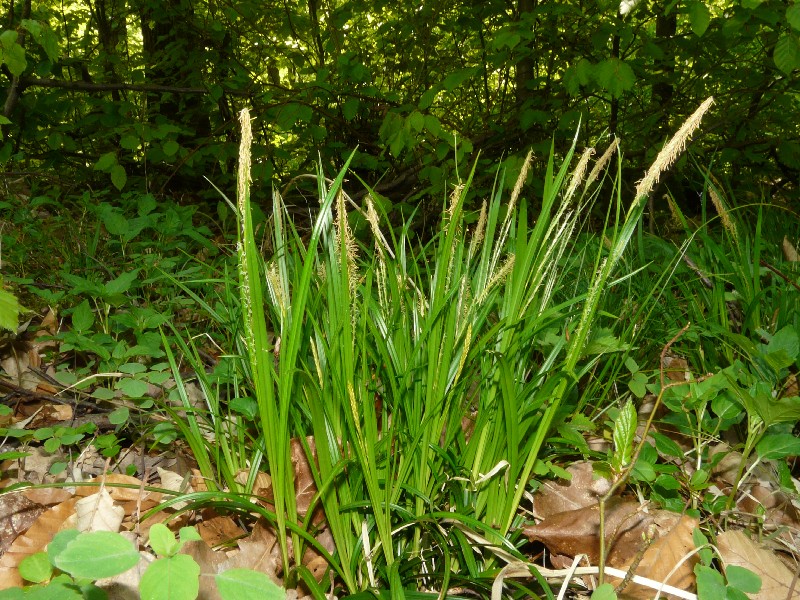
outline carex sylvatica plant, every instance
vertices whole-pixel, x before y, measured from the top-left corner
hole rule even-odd
[[[500,170],[493,191],[470,220],[465,205],[475,172],[456,182],[444,203],[439,231],[425,247],[412,240],[411,223],[392,229],[369,191],[360,207],[352,203],[342,186],[349,160],[332,181],[317,171],[319,203],[309,235],[298,235],[278,194],[274,193],[266,257],[254,235],[250,202],[250,119],[243,110],[237,197],[240,308],[243,322],[241,352],[249,390],[258,407],[252,442],[216,439],[214,452],[202,451],[207,472],[225,489],[236,465],[250,468],[249,492],[257,469],[270,472],[274,511],[267,511],[275,526],[286,577],[303,578],[314,593],[324,593],[299,558],[320,527],[329,528],[335,550],[327,558],[342,595],[368,589],[422,589],[442,592],[456,586],[491,587],[491,569],[508,560],[524,558],[514,545],[522,501],[535,473],[544,474],[549,465],[543,453],[554,430],[569,424],[581,392],[578,382],[602,361],[613,360],[631,345],[634,328],[620,327],[601,308],[605,290],[631,276],[617,268],[659,174],[668,169],[711,104],[709,99],[665,147],[627,205],[621,195],[619,150],[617,140],[592,164],[593,149],[584,151],[573,169],[574,143],[558,168],[551,152],[540,200],[532,213],[523,191],[531,159],[530,154],[514,185],[506,185]],[[299,439],[307,453],[317,491],[311,508],[298,509],[291,452],[292,438]],[[602,244],[580,247],[575,240],[600,189],[612,190]],[[350,225],[352,211],[359,211],[368,230],[357,239]],[[321,508],[325,519],[312,519],[315,507]],[[212,466],[214,455],[227,467]]]

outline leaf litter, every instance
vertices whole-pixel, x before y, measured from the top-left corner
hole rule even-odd
[[[201,583],[231,568],[249,568],[265,573],[280,584],[282,580],[280,547],[271,526],[261,520],[247,530],[239,519],[207,509],[174,517],[181,503],[142,518],[166,498],[152,489],[152,481],[109,471],[110,463],[90,444],[73,464],[73,469],[60,475],[49,474],[55,462],[63,458],[63,449],[51,454],[36,447],[26,449],[27,456],[3,462],[0,489],[19,482],[61,485],[0,494],[0,589],[22,585],[18,564],[26,557],[43,550],[58,531],[69,527],[85,531],[125,531],[141,549],[141,564],[122,575],[100,582],[113,598],[136,598],[140,576],[156,556],[144,549],[148,530],[153,524],[168,521],[173,530],[185,525],[195,525],[203,540],[187,543],[183,550],[201,566],[200,599],[214,600],[219,597],[214,586]],[[663,510],[630,497],[615,497],[606,506],[607,573],[622,598],[645,599],[654,597],[653,587],[621,579],[627,572],[686,592],[679,597],[690,598],[696,587],[694,569],[698,561],[692,533],[701,524],[695,518]],[[546,549],[547,559],[541,573],[554,578],[595,572],[599,557],[599,501],[609,490],[612,482],[596,475],[590,462],[577,462],[568,467],[571,480],[546,480],[532,498],[534,523],[522,529],[529,541]],[[763,586],[751,599],[800,598],[795,575],[796,569],[784,561],[797,554],[798,509],[772,478],[759,477],[742,491],[736,505],[745,526],[752,526],[746,515],[760,513],[762,527],[776,532],[772,547],[756,542],[744,532],[733,528],[719,533],[716,540],[721,564],[746,568],[761,577]],[[58,391],[51,377],[41,374],[39,355],[51,341],[39,334],[31,343],[3,357],[2,368],[11,379],[0,380],[17,400],[17,426],[38,426],[76,420],[73,406],[54,396]],[[162,453],[157,456],[130,449],[115,466],[119,471],[136,464],[140,472],[158,474],[157,487],[179,493],[205,490],[204,482],[192,465],[192,458],[178,453]],[[304,518],[317,491],[304,445],[314,454],[314,438],[291,440],[291,459],[295,474],[298,514]],[[713,471],[718,494],[730,489],[738,455],[723,447],[728,456]],[[309,546],[301,561],[322,585],[328,570],[325,558]],[[328,553],[335,550],[321,507],[315,507],[312,522],[319,527],[317,541]],[[253,491],[268,508],[272,500],[271,480],[267,473],[258,473]],[[670,381],[685,378],[685,362],[676,359]],[[590,590],[597,582],[586,575],[580,583]],[[301,597],[306,593],[302,588],[290,591],[289,597]],[[243,470],[236,479],[247,480],[248,472]],[[575,569],[580,561],[594,566]],[[514,577],[514,569],[502,571]]]

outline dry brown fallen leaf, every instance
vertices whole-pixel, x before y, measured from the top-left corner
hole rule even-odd
[[[724,567],[735,565],[745,568],[759,575],[762,581],[762,586],[758,593],[749,595],[752,600],[793,600],[800,599],[800,582],[795,584],[793,593],[789,599],[789,591],[793,583],[794,575],[772,551],[753,541],[741,531],[729,531],[720,533],[717,537],[717,544]]]
[[[558,513],[597,505],[601,497],[608,492],[611,484],[607,478],[597,477],[590,462],[577,462],[566,468],[572,477],[568,482],[562,479],[545,481],[534,496],[534,513],[538,518],[543,519]]]
[[[699,523],[697,519],[682,515],[675,523],[673,517],[678,515],[663,512],[655,516],[656,538],[644,553],[641,561],[635,570],[635,574],[688,591],[694,590],[696,583],[694,567],[698,560],[696,554],[691,554],[695,547],[692,534]],[[655,592],[650,588],[636,584],[630,584],[617,596],[621,599],[651,600]],[[623,566],[626,571],[631,564]],[[670,575],[674,567],[676,571]]]
[[[91,495],[80,499],[75,505],[76,519],[76,530],[83,532],[106,531],[115,533],[119,532],[122,521],[125,515],[122,507],[114,503],[107,489],[103,488]]]
[[[0,589],[23,585],[17,569],[19,563],[25,558],[43,549],[74,513],[74,508],[77,498],[72,498],[45,511],[33,524],[26,533],[16,538],[9,548],[0,558]]]

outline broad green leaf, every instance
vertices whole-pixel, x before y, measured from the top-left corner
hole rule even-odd
[[[120,146],[125,149],[130,150],[135,150],[140,147],[141,141],[139,136],[131,134],[125,134],[120,139]]]
[[[643,398],[647,392],[648,377],[640,371],[634,374],[628,384],[630,391],[638,398]]]
[[[179,143],[174,140],[167,140],[162,146],[162,150],[166,156],[171,156],[175,155],[178,151],[180,147]]]
[[[7,48],[17,42],[18,37],[18,33],[13,30],[6,30],[0,34],[0,47]]]
[[[410,114],[408,118],[408,122],[411,128],[416,132],[421,132],[425,125],[425,118],[419,111],[415,111]]]
[[[358,112],[360,104],[360,100],[357,98],[353,98],[351,97],[346,100],[342,106],[342,114],[346,121],[350,121],[354,119]]]
[[[609,583],[604,583],[596,588],[593,592],[591,596],[591,600],[617,600],[617,595],[615,589],[613,585]]]
[[[40,22],[30,19],[21,19],[21,25],[30,32],[33,36],[37,38],[41,33],[42,28]]]
[[[451,91],[457,88],[465,81],[477,73],[477,68],[471,67],[469,68],[465,68],[459,69],[451,73],[443,80],[441,85],[444,90]]]
[[[756,449],[760,458],[766,460],[771,460],[783,458],[789,456],[800,456],[800,438],[790,434],[768,434],[757,444]]]
[[[219,593],[223,600],[283,600],[286,596],[286,591],[271,580],[266,574],[248,569],[232,569],[216,575],[215,579]]]
[[[149,543],[154,552],[160,557],[168,557],[173,555],[179,550],[179,544],[171,530],[162,523],[157,523],[152,526],[149,532]]]
[[[46,552],[38,552],[28,556],[19,564],[19,574],[27,581],[34,583],[41,583],[50,579],[53,572],[52,566]]]
[[[735,565],[729,565],[725,570],[726,577],[730,586],[741,592],[750,593],[758,593],[762,586],[762,581],[760,576],[746,568]]]
[[[20,311],[20,306],[17,298],[12,293],[0,288],[0,330],[4,329],[12,331],[16,331],[19,323],[18,319]]]
[[[127,396],[133,398],[141,398],[146,396],[148,390],[148,386],[147,382],[141,380],[130,378],[125,378],[120,380],[119,380],[115,387],[123,392]]]
[[[189,555],[180,554],[169,558],[159,558],[150,565],[142,576],[139,589],[141,600],[195,600],[199,592],[199,583],[200,567]]]
[[[73,329],[79,332],[87,332],[92,326],[95,319],[94,313],[89,304],[88,300],[84,300],[75,308],[72,314],[72,325]]]
[[[27,595],[23,588],[17,587],[13,587],[0,590],[0,600],[29,600],[33,595],[29,590]]]
[[[129,409],[126,407],[120,407],[112,411],[109,415],[109,422],[114,425],[119,425],[124,423],[128,421],[129,415]]]
[[[105,531],[82,533],[67,545],[65,549],[56,556],[54,562],[56,567],[72,576],[95,580],[123,573],[137,564],[140,558],[139,553],[132,543],[119,534]]]
[[[706,31],[710,23],[711,15],[709,10],[705,3],[701,1],[695,1],[690,4],[688,14],[692,31],[696,36],[701,37]]]
[[[748,9],[754,9],[759,7],[765,0],[741,0],[742,7]]]
[[[127,292],[132,284],[138,278],[139,269],[134,269],[134,270],[126,272],[105,284],[105,292],[109,295],[121,294]]]
[[[794,327],[787,325],[777,332],[770,340],[766,347],[767,361],[778,371],[782,369],[790,367],[797,359],[800,349],[800,340],[797,331]]]
[[[726,596],[726,586],[722,575],[716,570],[710,567],[702,565],[695,565],[695,571],[697,586],[697,592],[698,598],[717,599],[724,599]]]
[[[434,136],[441,139],[442,133],[442,127],[440,122],[438,118],[431,114],[426,114],[424,118],[425,129]]]
[[[595,79],[601,87],[611,93],[612,96],[619,97],[625,92],[630,90],[634,87],[636,80],[633,70],[628,64],[621,60],[616,58],[610,58],[599,63],[594,71]]]
[[[117,190],[122,190],[126,184],[127,178],[127,174],[123,166],[119,164],[116,164],[111,167],[110,171],[110,175],[112,183]]]
[[[109,171],[113,165],[118,164],[118,160],[115,152],[109,152],[100,156],[100,157],[93,167],[97,170],[105,171]]]
[[[787,21],[792,28],[800,32],[800,2],[795,0],[786,10],[786,17]]]
[[[57,60],[59,55],[58,44],[58,38],[55,32],[48,26],[37,21],[29,19],[23,19],[21,23],[33,36],[36,41],[44,50],[49,60],[53,62]]]
[[[795,68],[800,68],[800,39],[796,33],[792,32],[788,32],[781,35],[775,46],[774,53],[774,60],[776,67],[789,76]]]
[[[276,117],[277,126],[284,130],[290,130],[296,125],[310,122],[313,112],[310,106],[293,103],[289,103],[281,108]]]
[[[47,546],[46,549],[51,564],[55,564],[55,560],[58,555],[65,550],[68,545],[80,535],[80,532],[74,529],[67,529],[61,531],[56,534]]]
[[[505,47],[509,49],[512,49],[519,44],[521,37],[518,32],[506,29],[498,32],[495,36],[492,44],[495,49],[501,49]]]
[[[423,93],[418,103],[418,108],[421,110],[425,110],[429,108],[434,101],[436,97],[440,90],[437,85]]]
[[[24,49],[18,44],[14,44],[9,48],[4,48],[2,53],[3,57],[3,62],[7,65],[10,72],[16,76],[21,76],[27,67],[27,62]]]
[[[191,541],[201,541],[202,538],[198,531],[193,527],[182,527],[179,532],[179,539],[181,545]]]
[[[657,451],[663,455],[678,458],[684,458],[684,453],[680,446],[672,439],[661,433],[653,431],[651,431],[650,435],[654,440]]]

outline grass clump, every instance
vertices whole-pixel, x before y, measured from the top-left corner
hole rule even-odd
[[[633,339],[633,329],[619,327],[599,309],[605,290],[627,278],[611,279],[640,218],[646,198],[645,189],[626,210],[620,194],[619,167],[611,177],[615,194],[606,218],[605,244],[576,250],[574,239],[598,192],[599,171],[611,163],[616,141],[585,180],[592,152],[587,150],[570,176],[574,145],[559,168],[548,162],[541,206],[533,216],[521,193],[528,171],[530,155],[506,202],[502,172],[473,226],[467,226],[464,204],[475,172],[455,186],[443,211],[440,230],[426,247],[410,243],[410,223],[396,231],[384,227],[370,195],[361,210],[373,240],[357,241],[348,223],[348,198],[341,187],[348,163],[331,183],[317,173],[320,206],[307,240],[293,228],[279,194],[274,192],[269,256],[263,259],[253,231],[249,189],[249,116],[240,116],[243,130],[236,206],[239,217],[239,299],[243,321],[240,367],[257,406],[251,444],[222,437],[211,451],[192,421],[184,427],[209,478],[221,472],[215,463],[245,465],[251,475],[239,491],[251,492],[255,474],[265,461],[272,480],[272,504],[287,584],[302,578],[312,590],[320,587],[297,558],[320,526],[329,528],[335,551],[328,556],[342,594],[379,589],[446,590],[463,585],[488,591],[492,574],[506,561],[524,559],[517,549],[520,506],[532,476],[558,470],[541,452],[554,430],[586,448],[578,431],[589,423],[571,420],[580,404],[578,382],[600,364],[619,360]],[[299,442],[305,451],[316,492],[310,504],[299,503],[291,448]],[[643,180],[643,187],[671,163],[710,103],[705,103]],[[324,520],[311,518],[320,509]]]

